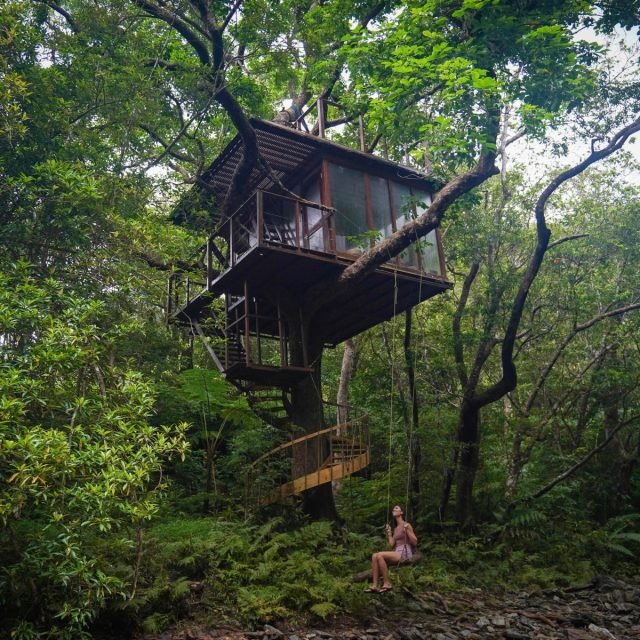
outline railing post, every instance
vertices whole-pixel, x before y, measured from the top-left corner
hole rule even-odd
[[[320,98],[317,101],[318,119],[318,123],[319,137],[324,139],[325,135],[325,123],[324,104],[324,100]]]
[[[230,266],[232,269],[235,265],[234,231],[233,224],[233,217],[228,220],[229,228],[229,241],[228,239],[230,262]]]
[[[248,285],[245,279],[244,286],[244,304],[245,316],[244,320],[245,338],[245,363],[248,367],[251,362],[251,350],[250,329],[249,306],[249,300]]]
[[[190,276],[187,276],[186,281],[186,294],[185,305],[189,303],[190,299],[190,292],[191,294],[190,288],[191,290]]]
[[[264,230],[263,193],[260,189],[256,193],[256,202],[257,224],[257,240],[258,246],[263,246]]]
[[[359,132],[360,150],[366,153],[367,150],[366,147],[364,131],[364,119],[361,113],[359,116]]]
[[[207,275],[206,290],[208,293],[211,289],[211,284],[213,277],[213,270],[212,259],[213,259],[211,246],[213,241],[210,235],[207,240],[206,247],[206,267]]]

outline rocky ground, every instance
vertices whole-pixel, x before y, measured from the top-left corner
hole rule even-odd
[[[601,575],[587,586],[534,594],[518,593],[491,595],[479,591],[442,595],[433,592],[419,594],[400,588],[384,594],[373,595],[375,612],[366,623],[343,619],[321,627],[300,629],[265,625],[262,629],[251,631],[230,628],[190,629],[145,636],[144,640],[447,640],[476,640],[493,638],[515,640],[624,640],[640,638],[640,587]]]

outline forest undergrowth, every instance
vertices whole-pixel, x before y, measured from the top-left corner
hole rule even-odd
[[[326,522],[291,522],[290,516],[271,517],[266,523],[233,517],[169,517],[146,530],[138,591],[131,600],[111,602],[96,621],[95,632],[120,635],[135,630],[156,634],[170,627],[195,625],[212,628],[223,625],[247,628],[284,622],[298,625],[328,623],[341,615],[365,622],[371,614],[371,597],[364,592],[363,584],[353,581],[353,575],[367,568],[371,552],[381,549],[382,538],[373,527],[361,526],[356,530]],[[522,513],[506,527],[504,522],[480,527],[474,534],[465,536],[441,531],[423,535],[420,545],[425,557],[420,563],[392,571],[394,585],[415,594],[434,592],[442,594],[475,590],[498,594],[510,591],[540,592],[544,590],[586,584],[596,575],[604,573],[633,581],[636,574],[638,535],[622,536],[619,530],[629,522],[609,523],[606,528],[594,529],[592,525],[566,521],[545,522]]]

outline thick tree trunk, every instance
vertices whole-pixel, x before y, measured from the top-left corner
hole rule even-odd
[[[456,503],[455,516],[456,520],[463,529],[467,530],[473,527],[473,490],[475,478],[479,462],[480,428],[480,412],[478,408],[465,402],[461,411],[459,432],[458,436],[459,456],[456,483]]]
[[[293,422],[302,431],[299,435],[312,433],[323,429],[325,425],[321,392],[321,362],[322,346],[318,346],[311,355],[315,363],[313,372],[291,387],[290,416]],[[328,439],[312,439],[293,447],[292,473],[294,478],[300,477],[317,470],[329,454]],[[303,492],[303,511],[313,519],[326,519],[338,521],[338,517],[333,496],[331,484],[327,483]]]

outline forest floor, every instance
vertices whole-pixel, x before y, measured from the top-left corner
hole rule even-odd
[[[491,594],[480,590],[439,594],[434,592],[414,593],[405,588],[399,587],[387,593],[371,595],[371,615],[366,619],[356,620],[345,617],[312,627],[298,627],[282,624],[274,626],[267,625],[257,630],[244,630],[230,627],[204,628],[184,628],[159,634],[141,636],[141,640],[430,640],[474,640],[490,638],[516,640],[627,640],[640,639],[640,584],[632,584],[604,576],[598,576],[588,585],[561,590],[549,590],[539,593],[512,592]]]

